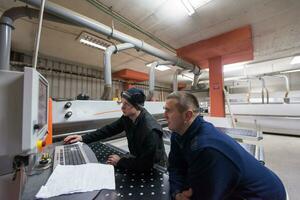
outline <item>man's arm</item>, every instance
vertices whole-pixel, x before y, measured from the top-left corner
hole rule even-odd
[[[186,179],[187,171],[188,167],[186,162],[183,157],[182,153],[180,152],[180,148],[177,143],[175,139],[175,137],[172,133],[171,140],[171,149],[169,155],[168,162],[169,160],[168,172],[169,172],[170,192],[172,198],[175,198],[176,194],[182,192],[182,190],[186,189]]]
[[[193,199],[216,200],[223,199],[227,197],[232,194],[232,192],[237,186],[240,180],[241,173],[231,160],[230,160],[220,152],[211,148],[207,148],[202,150],[196,154],[197,156],[193,158],[193,160],[189,169],[189,183],[193,191]]]
[[[103,127],[102,128],[90,133],[83,136],[82,137],[82,141],[85,143],[89,143],[97,141],[101,139],[104,139],[112,136],[122,132],[124,129],[124,127],[122,121],[122,117],[112,123]]]
[[[131,157],[127,158],[125,157],[121,158],[117,164],[118,167],[140,172],[149,170],[153,167],[155,154],[156,152],[156,145],[158,145],[156,141],[157,141],[162,138],[156,138],[160,136],[159,135],[156,131],[157,130],[152,130],[149,134],[148,133],[142,143],[143,150],[142,151],[138,157]]]

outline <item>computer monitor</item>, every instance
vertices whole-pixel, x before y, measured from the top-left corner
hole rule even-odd
[[[0,156],[10,156],[22,154],[28,154],[36,152],[36,144],[38,140],[43,140],[46,134],[48,127],[48,100],[49,96],[48,91],[48,82],[42,75],[32,68],[24,68],[24,72],[8,71],[0,71]]]

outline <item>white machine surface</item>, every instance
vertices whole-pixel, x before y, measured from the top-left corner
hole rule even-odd
[[[283,134],[300,135],[300,104],[237,104],[235,105],[231,105],[231,110],[235,118],[237,127],[243,128],[254,129],[254,130],[258,129],[263,132],[267,132]]]
[[[75,100],[73,101],[53,101],[53,124],[65,123],[72,122],[85,121],[106,119],[117,118],[122,115],[121,106],[117,101],[104,101],[98,100],[100,101],[86,100]],[[163,107],[165,102],[145,102],[145,108],[153,115],[157,114],[161,114],[164,112]],[[65,116],[68,112],[73,112],[69,118]],[[68,109],[66,105],[68,103],[72,103]]]
[[[63,134],[72,132],[89,130],[101,127],[106,124],[112,122],[113,120],[122,116],[121,105],[114,101],[103,101],[81,100],[76,100],[72,101],[53,101],[52,108],[53,106],[53,131],[54,135]],[[163,105],[164,107],[164,102],[149,102],[145,101],[145,107],[152,115],[157,116],[162,116],[164,112]]]

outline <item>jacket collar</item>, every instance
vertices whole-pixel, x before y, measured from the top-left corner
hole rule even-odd
[[[175,133],[176,135],[176,137],[175,137],[178,144],[182,147],[183,147],[186,142],[187,141],[191,140],[197,133],[199,128],[204,121],[202,116],[198,115],[194,120],[192,123],[183,135],[181,135],[177,133]]]
[[[132,123],[135,125],[136,125],[140,122],[138,121],[142,121],[141,120],[145,114],[145,110],[146,109],[142,108],[140,113],[138,117],[136,118],[135,122]]]

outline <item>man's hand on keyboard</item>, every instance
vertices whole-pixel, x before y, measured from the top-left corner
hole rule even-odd
[[[108,157],[107,164],[110,164],[116,166],[118,162],[120,159],[121,158],[117,155],[111,155]]]
[[[67,136],[64,140],[64,143],[67,144],[76,143],[74,142],[82,141],[82,137],[79,135],[69,135],[71,136]]]

